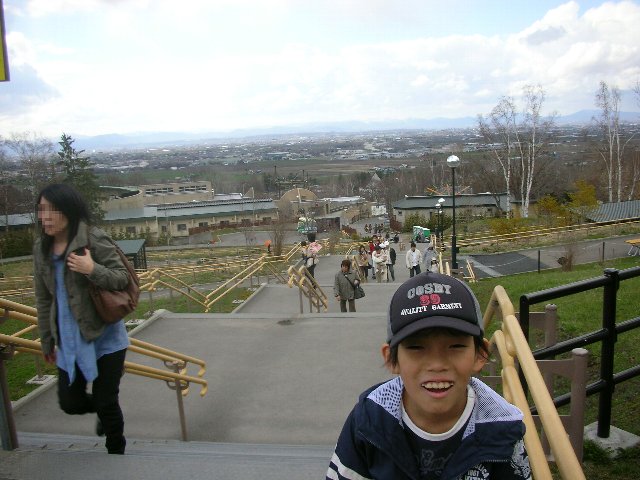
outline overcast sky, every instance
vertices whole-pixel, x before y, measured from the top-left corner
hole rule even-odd
[[[369,121],[445,117],[452,118],[487,114],[504,94],[519,99],[525,84],[540,84],[547,93],[546,110],[565,115],[594,107],[594,94],[601,79],[623,91],[623,111],[640,111],[630,89],[640,80],[640,3],[636,1],[462,0],[4,0],[11,82],[0,83],[0,136],[28,131],[47,136],[168,131],[226,131],[232,129],[353,120]]]

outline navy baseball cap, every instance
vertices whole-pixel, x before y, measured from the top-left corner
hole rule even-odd
[[[421,330],[436,327],[453,329],[477,337],[483,337],[484,333],[482,326],[482,314],[477,299],[467,284],[453,277],[433,272],[426,272],[417,275],[402,284],[394,294],[389,305],[387,342],[393,347],[409,336]]]

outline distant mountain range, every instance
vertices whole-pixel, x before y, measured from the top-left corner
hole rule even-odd
[[[227,131],[194,133],[186,132],[153,132],[122,134],[109,134],[94,136],[73,136],[76,141],[76,147],[87,151],[104,149],[141,148],[194,145],[208,143],[219,143],[233,139],[256,139],[268,136],[295,135],[348,134],[389,131],[462,129],[476,127],[477,117],[456,118],[413,119],[370,122],[352,121],[280,126],[265,128],[241,129]],[[572,114],[556,118],[557,125],[584,125],[590,123],[593,117],[600,113],[596,110],[583,110]],[[640,112],[621,112],[620,117],[622,122],[640,122]]]

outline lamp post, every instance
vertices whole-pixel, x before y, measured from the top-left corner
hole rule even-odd
[[[441,197],[438,201],[439,205],[440,203],[440,207],[438,210],[439,217],[438,219],[439,223],[440,237],[440,243],[442,243],[443,239],[443,230],[444,224],[442,216],[444,213],[444,209],[443,205],[446,199],[442,198]]]
[[[436,237],[441,244],[442,241],[442,233],[441,220],[440,222],[441,216],[440,217],[441,211],[441,206],[440,202],[437,202],[435,206],[436,210],[437,217],[436,218],[437,221],[436,226]]]
[[[456,232],[456,214],[455,191],[455,169],[460,165],[460,160],[456,155],[452,155],[447,158],[447,165],[451,168],[452,174],[452,207],[453,211],[452,216],[452,237],[451,241],[452,263],[452,268],[456,270],[458,269],[457,259]]]

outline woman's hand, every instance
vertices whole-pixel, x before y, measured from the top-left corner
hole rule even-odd
[[[91,256],[89,248],[84,247],[84,253],[79,255],[74,251],[68,256],[67,263],[68,268],[72,271],[86,275],[90,275],[94,269],[94,262]]]
[[[43,354],[45,362],[49,364],[55,365],[57,356],[55,349],[52,353],[48,354]]]

